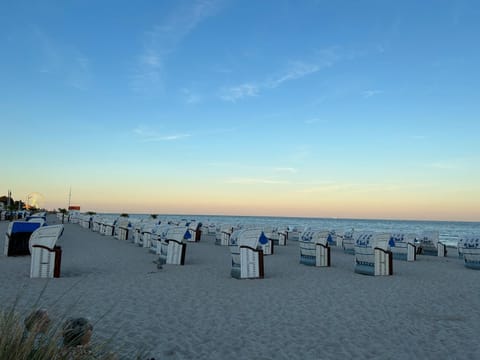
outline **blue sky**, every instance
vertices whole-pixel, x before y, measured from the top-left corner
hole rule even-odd
[[[480,2],[471,1],[216,1],[4,1],[0,13],[0,111],[3,145],[9,155],[3,159],[0,189],[12,190],[16,198],[24,199],[32,192],[42,193],[47,208],[65,207],[72,187],[72,200],[84,210],[134,212],[232,214],[334,217],[480,220],[479,79]]]

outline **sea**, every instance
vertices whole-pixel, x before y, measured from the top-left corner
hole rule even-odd
[[[283,217],[259,216],[196,215],[158,214],[158,219],[185,220],[195,220],[205,224],[220,224],[243,225],[276,226],[282,226],[297,227],[301,229],[308,226],[319,229],[334,230],[338,232],[353,230],[357,232],[369,231],[376,232],[409,233],[420,234],[425,231],[438,231],[439,235],[439,240],[449,247],[456,247],[459,239],[468,236],[479,236],[480,232],[480,222],[440,221],[408,220],[383,220],[361,219],[317,218]],[[150,217],[150,214],[129,214],[129,218],[143,218]],[[121,214],[101,214],[111,216],[118,216]]]

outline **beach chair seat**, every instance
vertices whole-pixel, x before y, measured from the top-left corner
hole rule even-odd
[[[415,240],[416,236],[414,234],[392,233],[390,239],[388,243],[389,249],[392,253],[392,257],[396,260],[409,261],[416,261],[416,249]]]
[[[14,221],[9,223],[5,236],[4,251],[4,256],[15,256],[30,255],[29,242],[31,236],[34,231],[41,227],[43,223],[39,221]]]
[[[356,238],[355,245],[355,272],[360,274],[378,276],[388,276],[393,274],[392,254],[388,249],[388,242],[390,239],[390,233],[362,233]]]
[[[300,253],[300,263],[308,266],[325,267],[331,266],[330,253],[330,248],[328,242],[329,230],[311,229],[306,229],[302,234],[299,241]]]
[[[421,234],[417,236],[415,240],[417,247],[417,254],[433,256],[446,257],[447,253],[446,245],[439,241],[439,235],[438,231],[426,231]]]
[[[463,237],[461,243],[463,250],[463,255],[464,263],[465,267],[476,270],[480,270],[480,236],[476,235],[478,236]]]
[[[260,245],[261,241],[263,243],[268,242],[265,235],[261,229],[243,229],[232,232],[231,243],[229,246],[231,254],[231,277],[238,279],[258,279],[264,277],[264,268],[263,251]]]
[[[56,243],[62,234],[64,229],[63,225],[52,225],[38,228],[37,230],[32,233],[29,244],[32,256],[31,258],[30,275],[31,278],[41,277],[45,278],[60,277],[60,273],[62,250]]]

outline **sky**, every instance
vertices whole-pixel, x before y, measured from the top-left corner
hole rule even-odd
[[[35,199],[48,210],[80,204],[82,211],[173,214],[208,214],[393,219],[419,219],[480,221],[480,46],[480,2],[472,0],[336,1],[311,0],[95,1],[41,1],[3,0],[0,4],[0,129],[2,154],[0,158],[0,196],[11,190],[15,200]]]

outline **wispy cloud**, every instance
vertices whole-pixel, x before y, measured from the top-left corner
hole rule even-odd
[[[342,58],[338,53],[338,49],[334,47],[329,48],[317,51],[312,61],[304,61],[298,60],[289,62],[285,70],[273,74],[259,81],[251,81],[238,85],[230,86],[221,88],[219,97],[223,100],[231,102],[235,102],[245,98],[258,96],[263,91],[277,88],[288,82],[297,80],[314,74],[327,67],[332,66]]]
[[[373,90],[366,90],[362,92],[362,96],[365,98],[370,98],[374,96],[379,95],[383,93],[383,92],[384,91],[375,89]]]
[[[449,170],[458,169],[460,166],[458,162],[448,161],[437,161],[439,162],[434,162],[427,165],[427,167],[436,169],[445,170]]]
[[[240,178],[235,178],[227,179],[225,182],[229,184],[250,185],[266,184],[267,185],[278,185],[287,184],[291,183],[289,181],[261,178],[242,178],[238,177]]]
[[[282,173],[297,173],[297,169],[290,167],[275,167],[277,168],[273,168],[273,171]]]
[[[175,11],[168,15],[163,22],[152,27],[145,33],[144,40],[143,50],[137,57],[137,62],[132,79],[132,89],[135,91],[145,91],[162,86],[166,63],[169,54],[173,52],[181,41],[186,37],[203,21],[214,14],[219,10],[221,2],[214,0],[199,0],[184,6],[178,7]]]
[[[143,126],[139,126],[133,130],[133,134],[142,142],[152,142],[169,141],[180,140],[186,138],[191,137],[191,134],[183,133],[164,134],[159,132],[156,130]]]
[[[189,89],[185,88],[181,90],[184,97],[185,103],[189,105],[192,105],[201,103],[203,99],[203,97],[197,93],[196,93]]]
[[[74,59],[72,65],[69,69],[69,74],[68,79],[70,85],[75,88],[82,90],[86,90],[89,86],[92,77],[90,69],[90,62],[88,58],[79,54],[79,56]]]
[[[220,94],[220,98],[226,101],[235,102],[243,98],[248,97],[252,97],[257,96],[260,90],[261,86],[254,84],[250,83],[247,83],[236,86],[222,89]]]
[[[88,57],[72,44],[67,45],[55,40],[54,36],[49,34],[37,26],[32,29],[34,41],[39,50],[38,52],[40,65],[38,71],[46,76],[57,77],[67,85],[77,89],[84,90],[88,88],[93,78],[91,67],[91,63]]]

